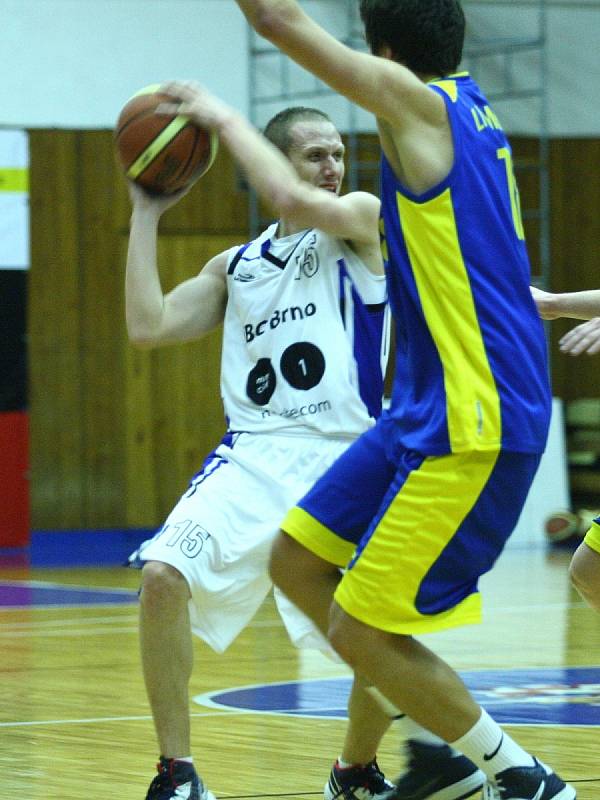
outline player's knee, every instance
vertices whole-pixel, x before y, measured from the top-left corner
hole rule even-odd
[[[156,608],[163,609],[167,606],[180,605],[186,603],[189,597],[189,590],[187,582],[183,576],[177,569],[166,563],[155,561],[149,561],[144,565],[142,573],[142,585],[140,599],[146,608]]]
[[[350,666],[354,669],[360,671],[360,661],[361,643],[360,630],[357,629],[356,621],[348,615],[334,602],[330,614],[328,633],[328,638],[331,645],[338,655]]]

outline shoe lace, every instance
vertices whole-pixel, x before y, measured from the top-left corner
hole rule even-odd
[[[363,766],[343,769],[336,768],[336,777],[338,785],[338,789],[333,796],[335,798],[348,798],[351,800],[356,797],[355,792],[358,790],[365,790],[371,795],[375,795],[382,794],[389,791],[394,788],[392,784],[388,782],[378,766],[375,759]]]
[[[147,797],[147,800],[152,797],[154,793],[158,790],[171,787],[173,784],[168,763],[160,761],[156,764],[157,774],[153,779],[150,785]]]

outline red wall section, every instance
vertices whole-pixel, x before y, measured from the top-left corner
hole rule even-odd
[[[25,546],[29,544],[30,534],[28,469],[28,417],[26,412],[1,412],[0,417],[0,548]]]

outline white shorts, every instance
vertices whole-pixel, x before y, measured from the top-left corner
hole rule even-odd
[[[272,586],[268,573],[268,562],[272,543],[284,516],[333,462],[349,445],[351,441],[289,436],[240,433],[229,434],[208,458],[157,534],[145,542],[129,558],[130,565],[141,567],[145,561],[159,561],[172,565],[186,578],[190,589],[190,618],[193,632],[217,652],[223,652],[249,622],[259,608]],[[315,647],[327,653],[329,646],[310,620],[275,589],[276,604],[292,642],[300,647]]]

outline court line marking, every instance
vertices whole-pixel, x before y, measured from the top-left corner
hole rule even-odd
[[[349,674],[317,678],[281,681],[267,684],[259,683],[214,690],[193,697],[194,702],[201,702],[211,710],[204,712],[191,712],[190,718],[200,718],[239,715],[284,716],[288,719],[346,720],[346,717],[336,716],[322,717],[323,712],[339,711],[339,707],[321,709],[321,714],[315,715],[304,713],[296,713],[298,708],[280,709],[276,711],[268,710],[233,708],[220,705],[212,700],[210,696],[215,694],[267,686],[346,679],[352,677]],[[152,715],[130,715],[74,719],[37,720],[0,722],[0,728],[63,725],[95,724],[109,722],[147,721],[152,719]],[[566,729],[581,728],[586,729],[599,727],[592,724],[567,725],[555,723],[504,723],[508,727],[520,727]],[[524,669],[558,669],[553,667],[533,667],[517,667],[498,670],[504,672],[520,671]],[[464,672],[488,672],[490,668],[476,668]],[[570,669],[581,669],[598,668],[593,666],[578,666]]]
[[[285,798],[322,796],[323,792],[320,790],[316,791],[308,791],[286,792],[267,794],[243,795],[232,795],[227,793],[219,792],[217,800],[262,800],[262,798]],[[593,778],[577,779],[567,778],[567,781],[572,784],[577,784],[597,782],[600,778]]]
[[[73,719],[36,720],[0,722],[0,728],[25,727],[36,727],[62,725],[79,725],[120,722],[152,721],[152,715],[129,715],[127,716],[115,716]],[[276,716],[285,716],[287,720],[296,719],[300,720],[311,719],[346,721],[346,717],[331,716],[327,717],[294,713],[297,708],[282,709],[277,712],[245,709],[219,710],[215,709],[205,712],[192,712],[189,717],[194,718],[218,717],[239,715]],[[535,727],[563,729],[584,728],[597,728],[593,725],[564,725],[553,723],[549,724],[529,723],[504,723],[505,727]],[[325,709],[322,711],[338,711],[338,708]]]
[[[130,600],[125,600],[121,603],[77,603],[13,606],[0,606],[0,614],[18,611],[48,611],[67,610],[75,608],[84,610],[101,609],[122,609],[127,608],[137,601],[137,593]],[[547,604],[537,603],[526,605],[491,607],[484,607],[484,614],[488,616],[500,613],[529,613],[533,611],[562,610],[568,609],[587,608],[585,602],[552,603]],[[252,622],[246,627],[279,627],[281,623],[277,620],[271,621],[266,620]],[[4,625],[9,623],[0,623],[0,628]]]
[[[120,633],[137,633],[138,627],[133,625],[131,626],[99,628],[94,629],[78,628],[73,628],[67,631],[63,630],[55,630],[29,631],[25,630],[0,632],[0,639],[37,638],[43,637],[48,638],[57,638],[61,637],[65,638],[110,635]]]
[[[41,588],[84,590],[90,592],[101,592],[123,594],[123,593],[135,595],[137,591],[128,587],[122,588],[112,586],[108,587],[85,584],[76,584],[53,581],[26,580],[0,579],[0,586],[4,584],[12,586],[28,588]]]
[[[0,613],[8,613],[18,611],[24,612],[33,611],[47,611],[77,609],[92,609],[129,608],[135,601],[135,599],[131,601],[124,601],[121,603],[85,603],[33,605],[13,606],[0,606]]]
[[[96,624],[127,621],[134,622],[138,619],[137,615],[122,615],[95,617],[71,617],[67,619],[22,621],[4,622],[0,623],[0,630],[5,629],[43,628],[48,627],[55,627],[61,625],[65,626],[87,624]]]

